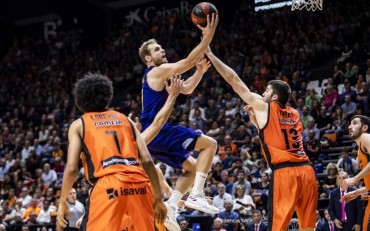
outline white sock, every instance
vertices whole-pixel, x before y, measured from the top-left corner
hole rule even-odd
[[[168,199],[168,203],[171,204],[177,205],[175,206],[177,207],[178,202],[181,200],[182,196],[183,196],[181,192],[177,190],[173,190],[173,191],[170,198]]]
[[[192,191],[192,193],[193,195],[198,196],[202,195],[204,191],[204,187],[207,176],[207,174],[200,172],[196,172],[196,174],[194,184]]]

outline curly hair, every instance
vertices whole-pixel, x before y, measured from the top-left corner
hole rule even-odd
[[[99,74],[88,73],[81,79],[79,79],[75,85],[74,91],[75,103],[78,108],[84,113],[89,112],[102,111],[106,109],[110,102],[113,96],[113,88],[112,81],[106,76]]]

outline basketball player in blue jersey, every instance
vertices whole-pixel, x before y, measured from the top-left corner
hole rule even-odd
[[[151,155],[174,168],[183,169],[183,174],[178,178],[175,189],[167,202],[168,216],[175,216],[177,205],[181,198],[191,186],[194,183],[192,191],[185,203],[186,206],[208,213],[216,214],[220,211],[213,206],[209,205],[203,194],[204,184],[217,148],[217,144],[215,140],[191,129],[186,128],[179,126],[173,126],[166,123],[158,134],[148,145]],[[144,132],[153,121],[156,115],[165,103],[168,94],[165,88],[165,82],[175,73],[181,74],[187,71],[192,67],[197,66],[197,71],[191,77],[184,81],[182,89],[180,93],[185,94],[189,94],[193,91],[200,81],[202,76],[209,66],[209,62],[204,59],[199,61],[213,38],[218,21],[218,16],[213,14],[212,17],[207,16],[207,27],[197,26],[202,30],[203,38],[199,44],[194,48],[186,58],[174,63],[168,63],[166,57],[164,49],[153,39],[148,40],[142,44],[139,50],[139,55],[148,68],[145,72],[143,79],[142,90],[143,111],[141,117],[141,121]],[[197,161],[187,153],[193,150],[199,150],[200,152]]]

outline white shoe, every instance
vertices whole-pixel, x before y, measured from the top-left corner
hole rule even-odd
[[[187,199],[185,203],[185,206],[198,210],[199,210],[206,213],[215,214],[219,213],[219,209],[209,204],[204,196],[205,195],[197,196],[190,194]]]
[[[167,202],[164,203],[167,209],[167,215],[165,220],[165,224],[166,228],[170,231],[181,231],[179,224],[177,223],[176,216],[177,211],[176,207],[178,206],[170,204]]]

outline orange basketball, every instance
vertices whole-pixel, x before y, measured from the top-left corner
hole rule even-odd
[[[217,9],[212,3],[206,2],[202,2],[198,4],[193,8],[191,15],[192,20],[195,25],[200,25],[204,28],[207,24],[207,17],[208,13],[211,17],[212,13],[218,14],[218,10]]]

